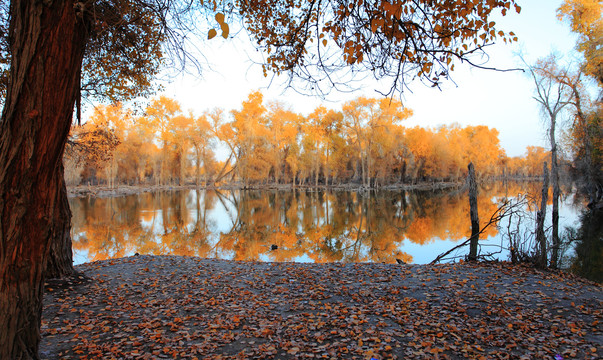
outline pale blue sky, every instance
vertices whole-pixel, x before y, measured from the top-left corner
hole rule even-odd
[[[497,128],[500,132],[501,144],[509,156],[522,155],[528,145],[545,145],[544,131],[537,103],[532,99],[534,83],[522,72],[496,72],[470,68],[457,63],[453,78],[456,83],[445,83],[442,91],[429,88],[418,82],[411,84],[412,93],[407,90],[403,96],[404,105],[414,110],[414,116],[404,124],[408,126],[418,125],[434,127],[442,124],[485,125]],[[297,112],[307,114],[320,104],[339,110],[342,102],[362,95],[378,97],[374,90],[375,83],[367,83],[365,89],[351,94],[333,93],[325,100],[300,95],[291,90],[285,90],[278,80],[268,87],[270,81],[262,76],[261,68],[250,61],[249,57],[257,57],[256,51],[249,47],[247,40],[240,36],[238,38],[225,40],[218,37],[203,45],[203,53],[212,65],[212,71],[205,71],[201,79],[190,76],[182,76],[166,86],[165,94],[178,100],[184,109],[191,109],[196,116],[213,107],[221,107],[227,110],[238,109],[251,91],[258,89],[263,91],[267,100],[280,100],[286,102]],[[519,60],[514,54],[521,50],[529,62],[555,51],[569,56],[573,53],[576,39],[567,25],[556,19],[556,11],[562,0],[517,0],[523,11],[518,15],[514,13],[495,20],[502,30],[515,31],[520,41],[512,45],[499,44],[492,46],[488,52],[490,59],[486,66],[501,68],[514,68],[519,66]]]

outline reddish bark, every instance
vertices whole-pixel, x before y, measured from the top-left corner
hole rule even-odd
[[[64,169],[61,163],[60,168],[56,175],[60,180],[59,190],[60,194],[57,203],[58,209],[56,209],[53,224],[53,228],[51,237],[52,239],[49,244],[49,254],[47,264],[44,273],[44,278],[61,278],[66,277],[74,273],[73,263],[72,244],[70,235],[71,223],[71,213],[68,200],[66,186],[64,179]]]
[[[0,321],[3,327],[0,333],[0,359],[21,359],[36,358],[40,335],[39,331],[43,290],[43,273],[47,262],[51,238],[57,231],[52,222],[65,216],[58,211],[63,197],[61,191],[60,162],[70,126],[78,86],[77,75],[82,62],[87,32],[85,24],[74,8],[74,0],[41,1],[37,0],[12,0],[11,5],[10,46],[12,55],[9,86],[0,124]]]

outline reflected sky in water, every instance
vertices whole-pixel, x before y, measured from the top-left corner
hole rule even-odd
[[[470,235],[469,206],[466,192],[452,191],[378,191],[365,192],[297,190],[293,191],[184,190],[157,192],[110,198],[71,198],[74,260],[76,264],[98,260],[141,254],[171,254],[237,260],[315,262],[395,262],[397,258],[410,263],[427,264],[438,255],[465,240]],[[480,218],[482,224],[497,208],[497,199],[522,193],[538,194],[538,183],[498,183],[481,186],[478,202]],[[568,195],[561,210],[561,224],[575,226],[578,217],[576,208],[572,206],[573,196]],[[496,227],[492,227],[485,232],[483,245],[501,243]],[[507,260],[507,253],[503,251],[495,256]],[[493,251],[497,249],[483,246],[481,251]]]

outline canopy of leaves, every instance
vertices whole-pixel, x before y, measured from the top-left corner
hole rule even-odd
[[[585,73],[595,78],[598,82],[599,86],[603,86],[603,20],[601,16],[603,9],[603,3],[599,0],[566,0],[558,10],[558,17],[569,21],[572,31],[580,35],[580,39],[578,43],[578,50],[583,53],[585,60]]]
[[[139,96],[147,96],[155,91],[153,81],[163,65],[165,48],[164,43],[167,40],[165,14],[160,11],[162,1],[139,1],[111,0],[90,2],[88,10],[92,19],[92,24],[86,49],[86,54],[82,65],[81,84],[82,96],[90,100],[126,101]],[[4,98],[8,81],[11,58],[8,33],[10,10],[9,0],[0,0],[0,97]]]
[[[120,101],[129,100],[138,96],[148,96],[154,90],[152,82],[156,77],[161,68],[163,57],[162,44],[165,39],[165,29],[159,16],[153,10],[130,1],[113,0],[96,3],[93,12],[94,25],[87,47],[86,55],[82,67],[82,92],[85,97],[93,97],[98,100],[106,98],[112,101]]]
[[[264,66],[264,72],[287,73],[293,78],[299,78],[310,83],[314,90],[322,90],[319,86],[331,87],[341,85],[332,75],[335,70],[348,69],[352,72],[367,70],[377,79],[386,78],[394,79],[388,94],[402,89],[410,79],[416,77],[436,87],[442,79],[446,79],[454,68],[454,60],[466,61],[475,66],[481,66],[471,61],[471,55],[480,52],[499,37],[506,42],[518,40],[512,32],[507,33],[496,28],[491,18],[495,11],[500,11],[504,16],[511,9],[519,13],[521,8],[512,0],[471,0],[467,1],[395,0],[382,1],[342,0],[321,1],[293,0],[258,1],[238,0],[236,4],[244,18],[245,26],[259,46],[267,55]]]
[[[233,3],[220,1],[124,0],[90,1],[85,11],[92,17],[92,25],[82,76],[82,95],[95,98],[124,101],[153,91],[152,81],[164,62],[199,63],[189,48],[193,35],[212,21],[206,16],[213,13],[224,37],[229,37],[229,28],[224,14],[240,18],[259,48],[267,54],[263,64],[264,72],[284,73],[319,92],[343,85],[348,76],[363,70],[368,71],[378,79],[392,79],[391,87],[384,92],[390,94],[403,89],[411,79],[418,78],[433,86],[438,86],[441,80],[448,78],[456,59],[480,67],[472,55],[480,53],[498,38],[506,42],[517,40],[513,33],[499,30],[490,18],[499,10],[504,16],[509,10],[520,11],[514,0],[473,0],[467,1],[395,0],[368,2],[361,0],[269,0],[238,0]],[[9,0],[0,0],[0,70],[6,70],[10,64],[7,27],[9,10]],[[6,87],[8,73],[0,71],[0,86]],[[208,38],[217,36],[216,29],[211,29]],[[350,70],[345,73],[336,70]]]

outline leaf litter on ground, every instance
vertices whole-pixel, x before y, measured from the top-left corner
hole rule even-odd
[[[361,263],[349,264],[267,263],[203,259],[191,257],[145,255],[76,265],[78,274],[69,279],[47,281],[41,332],[40,356],[44,359],[333,359],[553,359],[599,359],[603,353],[601,285],[558,271],[544,271],[508,263],[419,265]]]

